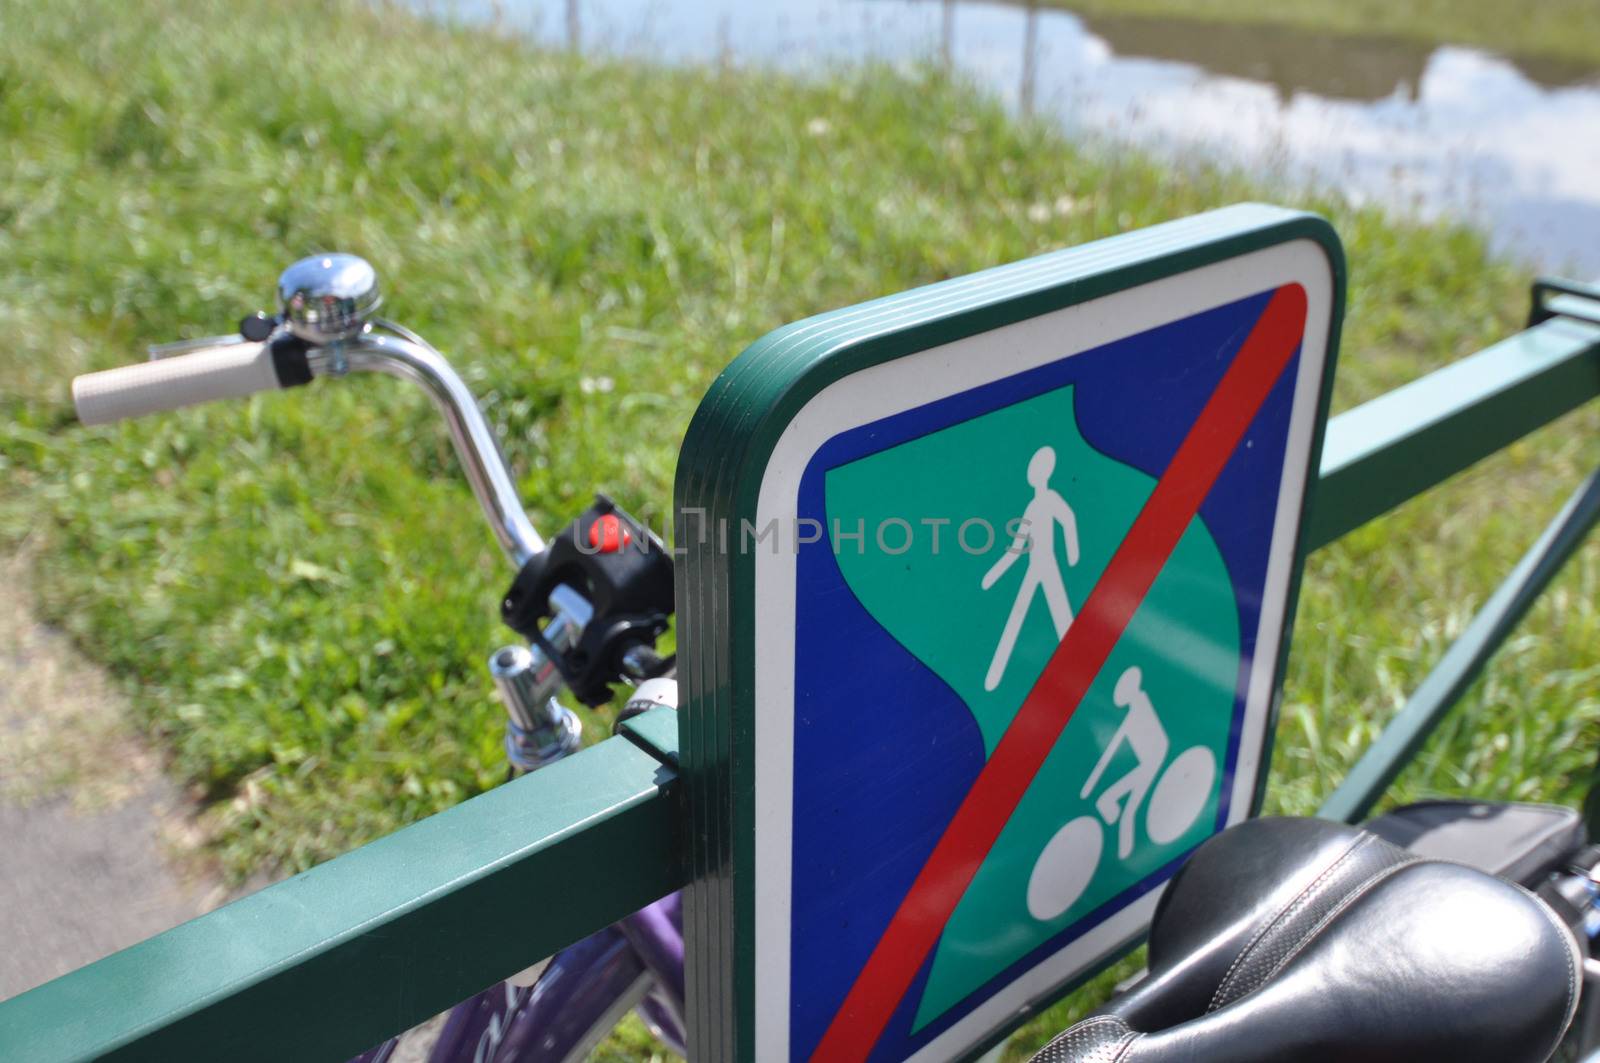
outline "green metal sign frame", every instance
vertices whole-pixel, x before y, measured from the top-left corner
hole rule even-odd
[[[1237,277],[1244,289],[1223,282],[1218,289],[1242,296],[1290,282],[1291,276],[1260,283],[1242,278],[1273,253],[1298,246],[1315,262],[1313,309],[1304,331],[1321,345],[1320,377],[1309,394],[1314,413],[1307,450],[1295,452],[1302,484],[1314,482],[1343,307],[1344,263],[1338,239],[1326,222],[1310,214],[1243,204],[815,317],[781,329],[752,345],[713,385],[690,427],[681,455],[677,483],[678,541],[685,554],[679,587],[682,759],[690,820],[691,883],[685,905],[691,1043],[698,1059],[728,1060],[788,1056],[787,1046],[757,1032],[758,1014],[772,1014],[772,1003],[757,991],[758,970],[772,950],[758,948],[757,903],[757,881],[770,862],[758,860],[757,832],[785,828],[785,811],[757,793],[757,696],[758,560],[763,550],[747,548],[749,531],[762,532],[761,492],[771,468],[794,464],[779,442],[812,400],[843,380],[883,383],[885,368],[898,360],[1072,308],[1089,307],[1116,316],[1184,291],[1185,278]],[[1286,614],[1269,660],[1272,715],[1305,544],[1298,530],[1310,491],[1293,498]],[[1023,1013],[1015,1007],[960,1050],[1000,1035]],[[1105,947],[1100,966],[1138,939],[1142,927]],[[1264,774],[1251,768],[1250,812],[1258,805]],[[1040,1000],[1062,992],[1059,981],[1037,995]],[[948,1039],[928,1051],[949,1053]]]

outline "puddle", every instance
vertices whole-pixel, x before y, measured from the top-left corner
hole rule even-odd
[[[1542,269],[1600,275],[1600,70],[1558,60],[1498,56],[1484,51],[1380,37],[1337,37],[1294,28],[1225,25],[1178,19],[1091,17],[1015,4],[932,0],[593,0],[436,0],[421,6],[444,17],[499,20],[547,44],[676,63],[735,61],[803,73],[867,59],[897,63],[948,62],[1015,108],[1051,117],[1067,129],[1184,158],[1208,159],[1296,182],[1336,188],[1349,198],[1417,216],[1462,218],[1486,231],[1496,247]]]

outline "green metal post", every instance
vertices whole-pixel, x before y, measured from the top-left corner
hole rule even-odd
[[[1323,805],[1318,814],[1322,818],[1354,823],[1365,817],[1474,680],[1479,671],[1600,518],[1600,475],[1599,471],[1587,479],[1417,689],[1413,696]]]

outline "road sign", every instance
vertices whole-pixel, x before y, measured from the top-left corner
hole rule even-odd
[[[1162,885],[1201,840],[1255,811],[1300,566],[1299,527],[1319,450],[1344,290],[1338,239],[1320,218],[1269,207],[1243,205],[890,297],[786,327],[750,347],[712,387],[685,439],[678,484],[681,721],[695,879],[685,899],[691,1035],[697,1059],[948,1059],[987,1044],[1028,1010],[1095,972],[1142,936]]]

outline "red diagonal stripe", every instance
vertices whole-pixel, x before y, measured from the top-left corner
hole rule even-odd
[[[939,937],[962,896],[1071,717],[1298,346],[1305,326],[1306,294],[1299,284],[1278,288],[1180,447],[954,816],[869,957],[811,1058],[819,1062],[865,1060]]]

